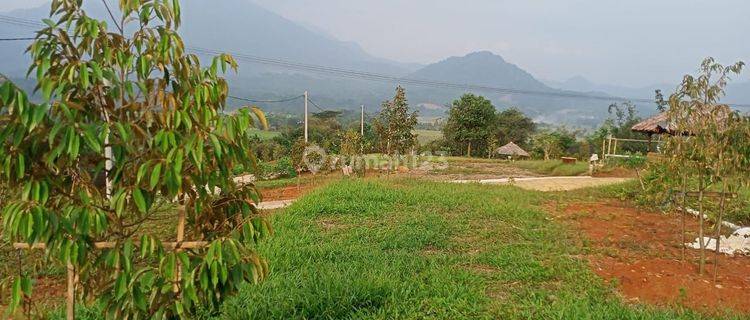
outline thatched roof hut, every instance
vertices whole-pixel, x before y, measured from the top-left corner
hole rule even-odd
[[[639,132],[651,135],[652,134],[672,133],[674,127],[670,125],[668,114],[665,111],[656,115],[646,119],[634,125],[631,130],[635,132]]]
[[[631,131],[644,133],[650,136],[654,134],[664,134],[675,135],[676,125],[671,121],[667,112],[661,112],[634,125],[631,129]],[[715,117],[716,121],[721,122],[727,120],[732,109],[725,105],[716,105],[711,108],[706,108],[700,111],[693,113],[688,120],[688,123],[693,124],[699,123],[700,119],[709,116],[713,113],[718,114],[718,117]],[[689,132],[684,132],[683,134],[692,134]]]
[[[509,142],[509,143],[503,146],[496,149],[495,153],[502,155],[511,156],[526,157],[530,157],[529,153],[528,153],[513,142]]]

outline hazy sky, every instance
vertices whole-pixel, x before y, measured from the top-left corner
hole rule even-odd
[[[454,55],[460,55],[479,50],[491,50],[542,79],[564,80],[577,74],[596,82],[636,86],[665,82],[677,82],[684,73],[693,72],[704,57],[713,56],[726,64],[740,60],[750,62],[750,0],[740,0],[470,0],[247,0],[253,1],[290,19],[326,32],[338,39],[357,42],[368,52],[376,56],[407,62],[431,63]],[[37,6],[45,0],[1,0],[0,12],[12,8]],[[749,68],[742,79],[750,79]]]
[[[293,20],[316,26],[343,40],[356,41],[374,55],[407,62],[429,63],[453,55],[461,55],[478,50],[491,50],[541,78],[565,79],[578,74],[595,81],[629,85],[640,85],[661,82],[675,82],[685,73],[694,71],[703,57],[713,56],[728,64],[740,59],[750,62],[750,0],[563,0],[382,0],[372,1],[350,0],[254,0],[262,5]]]

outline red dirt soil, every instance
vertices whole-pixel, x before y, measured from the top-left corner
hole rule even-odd
[[[588,257],[592,270],[608,282],[614,281],[621,294],[630,302],[643,302],[661,306],[683,306],[697,311],[714,314],[730,309],[737,312],[750,314],[750,258],[742,256],[732,257],[720,254],[717,282],[713,281],[714,251],[706,251],[707,262],[705,275],[700,276],[698,270],[699,250],[685,248],[685,261],[681,260],[682,253],[679,216],[639,210],[623,203],[609,202],[605,203],[580,203],[572,204],[562,210],[560,218],[570,221],[574,226],[583,232],[583,239],[594,249]],[[698,221],[691,216],[686,223],[686,242],[694,241],[698,227]],[[705,230],[712,230],[711,226],[706,226]]]
[[[295,185],[291,186],[283,187],[278,188],[264,189],[260,190],[262,197],[262,201],[267,201],[286,200],[295,199],[306,193],[310,192],[314,187],[311,185],[301,185],[299,188]]]

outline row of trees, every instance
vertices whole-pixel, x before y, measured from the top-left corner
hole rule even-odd
[[[496,148],[509,142],[513,142],[531,152],[533,156],[547,160],[565,155],[586,158],[592,153],[596,153],[603,140],[609,135],[621,138],[644,139],[644,134],[633,132],[630,128],[642,119],[638,116],[633,103],[611,104],[608,109],[610,116],[600,127],[590,133],[580,130],[572,130],[562,126],[554,126],[542,124],[535,124],[533,120],[515,108],[498,111],[487,98],[473,94],[466,94],[451,104],[446,123],[443,128],[444,140],[434,143],[452,154],[461,154],[469,156],[492,156]],[[626,143],[620,148],[626,152],[647,152],[646,144]]]
[[[350,155],[364,153],[378,152],[390,155],[410,153],[418,147],[414,130],[417,124],[417,112],[410,110],[404,88],[399,86],[396,90],[393,99],[387,100],[382,103],[380,112],[373,117],[366,117],[362,130],[364,134],[360,133],[360,117],[352,117],[343,111],[328,111],[312,114],[308,123],[308,135],[309,143],[319,146],[330,154]],[[304,127],[296,121],[285,120],[284,124],[280,126],[281,135],[265,140],[257,136],[253,138],[258,146],[255,150],[257,158],[263,161],[274,161],[289,156],[295,144],[299,144],[303,140],[304,134]]]
[[[532,120],[517,109],[513,108],[498,112],[489,100],[481,96],[470,94],[466,94],[453,102],[448,112],[448,118],[443,129],[443,133],[447,146],[453,150],[464,149],[467,156],[478,155],[491,155],[499,145],[509,142],[515,142],[525,147],[536,127]]]
[[[629,130],[633,125],[641,120],[632,103],[612,104],[608,109],[610,116],[599,128],[592,132],[569,129],[563,126],[536,124],[532,119],[516,108],[497,111],[489,99],[469,93],[452,102],[448,111],[447,118],[442,128],[443,138],[420,146],[413,131],[417,126],[417,114],[409,109],[405,89],[397,86],[394,98],[383,102],[381,111],[372,118],[368,118],[364,124],[364,135],[360,135],[359,118],[341,116],[342,112],[325,112],[313,114],[309,121],[309,134],[310,142],[333,154],[342,154],[357,150],[363,153],[378,152],[390,155],[426,152],[485,157],[493,157],[496,148],[509,142],[513,142],[530,152],[536,158],[551,159],[570,155],[585,160],[592,153],[598,153],[603,142],[609,134],[621,138],[644,139],[644,135]],[[295,122],[282,128],[282,135],[270,140],[256,139],[258,158],[265,161],[272,161],[289,154],[293,145],[303,138],[303,127]],[[647,152],[648,145],[626,142],[619,147],[626,152]],[[344,151],[344,145],[356,141],[357,147],[350,146]]]

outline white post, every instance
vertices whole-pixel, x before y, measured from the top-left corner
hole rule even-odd
[[[304,140],[306,144],[308,141],[308,93],[306,90],[304,93]]]

